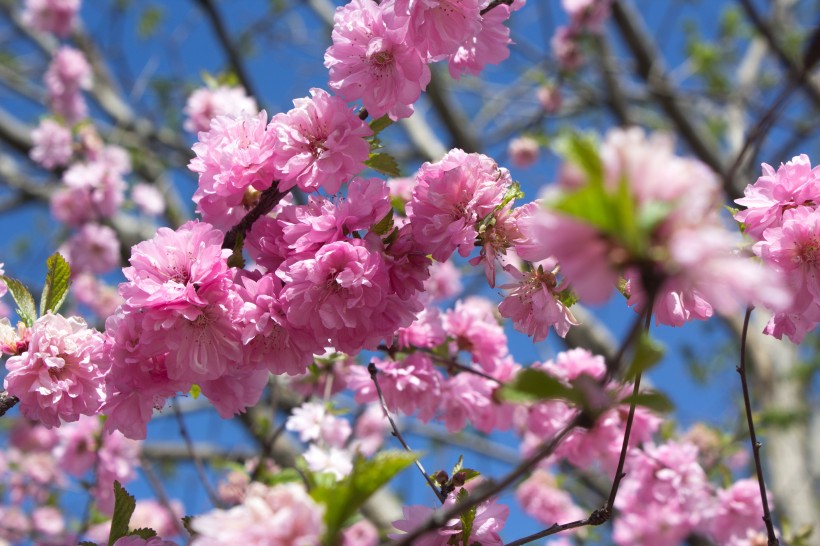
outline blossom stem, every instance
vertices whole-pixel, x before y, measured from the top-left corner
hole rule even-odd
[[[503,4],[508,6],[512,4],[514,0],[494,0],[480,11],[480,15],[484,15],[493,9]]]
[[[757,439],[754,426],[746,370],[746,343],[750,318],[754,306],[748,305],[745,315],[741,335],[740,358],[739,364],[736,369],[740,376],[743,394],[745,410],[752,448],[763,509],[763,520],[766,526],[769,546],[779,546],[779,541],[775,534],[767,497],[760,457],[760,449],[762,445]]]
[[[378,379],[378,368],[371,362],[368,366],[368,371],[377,391],[381,407],[392,428],[392,433],[398,440],[405,450],[412,453],[411,449],[401,434],[387,407]],[[446,497],[433,480],[426,472],[420,461],[416,458],[415,464],[438,499],[442,504],[446,501]]]
[[[0,417],[6,414],[6,412],[13,408],[20,400],[16,397],[11,395],[5,390],[0,393]]]

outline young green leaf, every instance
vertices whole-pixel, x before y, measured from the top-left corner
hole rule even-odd
[[[513,380],[503,385],[496,390],[496,396],[501,400],[514,403],[524,403],[552,399],[564,399],[576,402],[581,400],[579,394],[556,378],[549,375],[542,371],[531,368],[527,368],[520,371]]]
[[[474,506],[460,515],[462,527],[461,535],[462,537],[462,546],[470,546],[469,539],[472,532],[473,525],[477,511],[477,506]],[[457,501],[462,502],[468,497],[468,493],[466,489],[461,489],[457,495]]]
[[[146,540],[153,537],[157,536],[157,532],[155,530],[148,528],[140,528],[131,531],[127,536],[138,536]]]
[[[47,271],[45,284],[40,302],[40,316],[50,312],[57,313],[67,297],[70,280],[71,271],[68,263],[60,253],[55,253],[47,259]]]
[[[108,546],[112,546],[118,539],[128,535],[130,519],[136,506],[135,498],[126,491],[118,481],[114,481],[114,495],[115,499],[114,512],[112,518]]]
[[[387,114],[381,117],[372,121],[369,125],[375,136],[388,127],[394,123]]]
[[[37,314],[34,299],[25,286],[19,281],[10,277],[0,275],[0,279],[7,285],[9,292],[17,305],[17,313],[20,319],[26,326],[31,327],[37,319]]]
[[[346,521],[355,514],[368,498],[400,472],[412,464],[416,458],[415,454],[402,451],[380,452],[369,461],[357,455],[350,475],[338,482],[329,474],[313,474],[315,484],[310,493],[314,500],[325,505],[326,539],[322,542],[329,545],[338,543],[338,536]]]
[[[370,158],[364,163],[370,168],[380,173],[395,177],[401,176],[397,161],[390,155],[386,153],[376,153],[370,155]]]

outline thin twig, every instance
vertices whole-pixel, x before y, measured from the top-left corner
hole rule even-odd
[[[224,505],[211,484],[202,461],[195,449],[193,443],[186,426],[182,412],[181,412],[177,401],[174,397],[172,400],[172,406],[179,426],[179,430],[194,465],[196,471],[210,500],[215,507],[224,509]]]
[[[589,525],[599,525],[604,522],[600,520],[600,516],[597,511],[584,520],[579,520],[563,524],[554,524],[545,530],[533,534],[513,541],[506,544],[505,546],[520,546],[532,542],[536,540],[556,534],[563,531],[577,528]]]
[[[140,455],[140,461],[143,472],[146,478],[154,492],[160,504],[166,509],[168,513],[174,516],[172,519],[179,534],[183,537],[188,537],[189,533],[183,524],[181,519],[175,516],[177,515],[172,506],[162,481],[159,478],[154,470],[152,462],[144,455]]]
[[[393,434],[407,451],[412,453],[412,450],[406,442],[400,432],[387,407],[387,405],[377,378],[378,370],[374,363],[369,363],[368,368],[370,376],[376,388],[382,409],[392,428]],[[415,464],[438,499],[442,504],[446,501],[446,497],[427,473],[424,469],[420,461],[416,458]]]
[[[494,0],[486,7],[480,11],[480,15],[484,15],[493,9],[503,4],[508,6],[512,5],[514,0]]]
[[[753,453],[763,509],[763,520],[766,526],[769,546],[779,546],[779,541],[775,534],[768,502],[759,451],[762,445],[757,439],[754,427],[751,404],[747,381],[746,366],[746,343],[749,323],[753,306],[749,305],[746,311],[741,335],[740,362],[736,369],[740,376],[743,394],[745,410]]]
[[[528,472],[540,461],[550,456],[571,431],[582,424],[582,416],[577,416],[554,436],[549,442],[545,442],[542,446],[499,481],[488,481],[471,492],[467,498],[456,503],[448,509],[434,512],[431,516],[415,529],[389,544],[389,546],[411,546],[417,538],[444,525],[451,519],[493,497],[514,483]]]

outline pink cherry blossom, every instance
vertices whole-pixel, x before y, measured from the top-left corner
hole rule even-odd
[[[115,231],[107,226],[89,223],[82,226],[66,243],[64,248],[67,261],[71,264],[72,272],[87,272],[95,274],[102,274],[107,273],[116,268],[120,261],[120,244]]]
[[[478,233],[477,224],[501,204],[504,195],[511,182],[509,171],[500,167],[489,157],[479,154],[468,154],[459,149],[453,149],[438,163],[424,163],[417,173],[417,182],[411,202],[407,204],[407,213],[413,227],[413,235],[425,251],[431,254],[435,260],[445,262],[456,249],[465,257],[471,252]]]
[[[362,519],[344,530],[342,534],[342,546],[376,546],[379,541],[379,533],[377,528],[368,520]]]
[[[330,193],[338,192],[342,184],[362,170],[370,152],[370,143],[364,139],[372,134],[370,127],[356,115],[341,98],[333,96],[321,89],[311,88],[311,98],[294,99],[295,108],[284,114],[277,114],[271,120],[268,130],[275,134],[273,161],[280,181],[279,188],[284,191],[296,185],[305,192],[313,192],[321,188]]]
[[[749,531],[763,531],[763,525],[761,521],[763,510],[758,482],[753,479],[744,479],[736,482],[728,489],[721,489],[717,491],[717,501],[709,525],[709,533],[720,544],[735,544],[746,537]]]
[[[744,224],[744,231],[757,240],[762,240],[765,230],[771,227],[780,227],[783,221],[784,212],[797,207],[815,208],[820,200],[820,167],[812,167],[808,156],[804,154],[793,158],[785,164],[781,164],[777,171],[768,164],[762,164],[763,173],[754,184],[748,185],[744,191],[744,197],[734,201],[747,208],[735,214],[735,219]]]
[[[77,14],[80,8],[81,0],[26,0],[24,10],[21,17],[24,24],[40,32],[50,32],[60,37],[65,37],[69,35],[74,26]]]
[[[136,183],[131,190],[131,199],[141,212],[149,216],[157,216],[163,214],[166,208],[164,197],[155,186],[144,183]]]
[[[442,375],[433,365],[429,356],[415,351],[400,361],[374,359],[374,363],[378,370],[378,378],[388,409],[393,412],[400,411],[406,415],[412,415],[418,410],[421,421],[429,421],[435,414],[441,401],[441,385],[443,381]],[[378,401],[378,394],[367,370],[363,365],[351,368],[348,382],[349,388],[356,392],[356,401],[360,403]]]
[[[511,319],[516,329],[532,337],[535,342],[546,340],[549,328],[553,327],[559,336],[565,337],[570,327],[579,324],[568,307],[561,301],[557,291],[557,282],[553,274],[540,268],[523,274],[511,265],[504,268],[517,282],[505,285],[500,288],[513,289],[499,305],[498,310],[502,317]]]
[[[466,542],[472,545],[476,544],[480,546],[504,546],[499,533],[504,526],[509,515],[509,508],[492,499],[478,504],[470,534]],[[441,528],[429,533],[424,534],[418,539],[414,541],[414,545],[425,546],[447,546],[454,537],[461,543],[463,533],[461,519],[456,518],[449,521]],[[403,510],[404,518],[393,522],[393,527],[400,531],[409,532],[426,522],[436,510],[422,506],[404,506]],[[456,502],[455,494],[451,494],[444,503],[444,508],[451,508]],[[397,539],[402,538],[402,533],[396,533],[388,536]]]
[[[31,341],[27,351],[18,356],[13,356],[5,363],[8,371],[4,384],[6,391],[20,399],[20,411],[28,418],[39,421],[48,427],[59,427],[61,421],[77,421],[81,415],[95,415],[105,398],[101,367],[102,353],[102,334],[88,328],[83,319],[76,317],[67,318],[49,313],[37,319],[31,330]]]
[[[72,137],[70,129],[51,119],[44,119],[32,132],[31,136],[33,145],[29,155],[31,159],[47,169],[67,165],[72,155]]]
[[[480,0],[394,0],[384,14],[389,28],[397,30],[400,37],[416,44],[417,49],[426,53],[427,62],[439,61],[456,52],[460,46],[478,34],[481,28]]]
[[[478,31],[470,35],[448,59],[448,65],[450,76],[457,80],[466,73],[477,77],[487,64],[498,64],[509,57],[510,31],[504,24],[510,16],[511,12],[520,8],[525,2],[514,2],[510,5],[503,4],[497,5],[491,10],[480,17],[480,23]],[[489,5],[490,1],[485,0],[481,3],[482,9]]]
[[[537,469],[516,489],[516,498],[525,512],[547,526],[557,523],[561,524],[586,518],[587,514],[576,505],[569,493],[559,488],[554,477],[544,469]]]
[[[333,346],[353,355],[364,348],[374,348],[386,337],[391,337],[397,328],[410,324],[416,312],[391,291],[389,276],[384,259],[378,252],[372,252],[360,244],[361,240],[331,242],[318,250],[314,257],[288,259],[276,273],[286,283],[279,296],[288,320],[294,328],[297,344],[307,347],[314,347],[316,342]]]
[[[266,111],[254,115],[243,113],[236,117],[218,116],[212,120],[209,131],[200,133],[198,142],[193,145],[195,156],[188,165],[189,169],[199,175],[199,184],[194,196],[197,209],[204,219],[220,229],[228,230],[243,217],[252,204],[247,192],[262,191],[272,186],[275,176],[272,160],[276,133],[268,128]]]
[[[529,167],[538,160],[540,147],[537,141],[530,137],[526,136],[522,136],[514,139],[509,142],[508,149],[508,154],[512,162],[516,167],[523,168]]]
[[[87,106],[81,94],[82,90],[90,89],[92,82],[92,72],[91,68],[81,51],[67,46],[62,46],[56,53],[44,76],[50,106],[54,112],[62,116],[72,123],[80,120],[87,115]]]
[[[462,290],[461,273],[459,269],[454,265],[452,261],[448,260],[441,262],[433,262],[430,268],[430,277],[424,284],[424,292],[423,296],[432,302],[450,299],[460,294]]]
[[[384,442],[385,436],[390,429],[390,425],[381,407],[378,403],[366,405],[364,410],[356,421],[353,431],[354,439],[351,444],[351,448],[354,452],[358,452],[367,457],[371,456],[378,451]]]
[[[258,108],[254,97],[248,97],[243,87],[237,87],[220,86],[213,89],[209,88],[198,88],[188,97],[184,111],[187,116],[183,125],[184,129],[195,134],[209,130],[211,120],[218,116],[240,117],[244,114],[252,116],[257,114]]]
[[[250,487],[242,504],[228,510],[215,510],[194,518],[192,525],[197,534],[192,543],[193,546],[217,546],[225,544],[241,544],[249,546],[291,546],[319,544],[324,528],[322,520],[323,508],[312,500],[301,485],[293,483],[282,484],[270,488],[254,482]]]
[[[334,16],[333,43],[325,53],[325,64],[330,74],[330,85],[344,100],[349,102],[361,99],[364,107],[374,119],[387,114],[394,120],[410,116],[413,112],[412,106],[430,81],[430,72],[423,52],[418,49],[414,43],[397,31],[390,31],[383,21],[383,7],[368,0],[353,0],[345,6],[338,8]]]
[[[508,354],[507,338],[495,314],[495,309],[490,301],[478,296],[471,296],[464,300],[457,301],[454,308],[445,312],[443,318],[443,326],[448,335],[453,338],[456,350],[470,351],[473,360],[483,371],[492,374]]]

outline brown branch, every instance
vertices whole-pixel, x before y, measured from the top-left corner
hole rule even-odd
[[[260,217],[269,213],[287,193],[278,191],[278,181],[274,181],[273,185],[269,188],[263,191],[257,204],[230,230],[226,234],[223,241],[223,248],[234,249],[240,236],[244,237],[246,233],[250,230],[252,226]]]
[[[227,55],[231,68],[248,94],[256,99],[257,103],[261,105],[261,97],[256,93],[255,88],[244,65],[238,50],[235,45],[231,40],[222,18],[211,0],[197,0],[197,2],[208,18],[219,42]]]
[[[719,147],[708,135],[705,131],[694,123],[691,111],[685,111],[681,104],[680,98],[676,90],[667,77],[661,56],[645,27],[641,16],[627,0],[618,0],[612,4],[613,18],[636,62],[637,71],[647,84],[650,91],[691,149],[697,156],[720,176],[727,191],[735,186],[733,179],[727,176],[723,162],[718,152]]]
[[[0,392],[0,417],[3,416],[19,402],[18,398],[9,394],[6,390]]]

